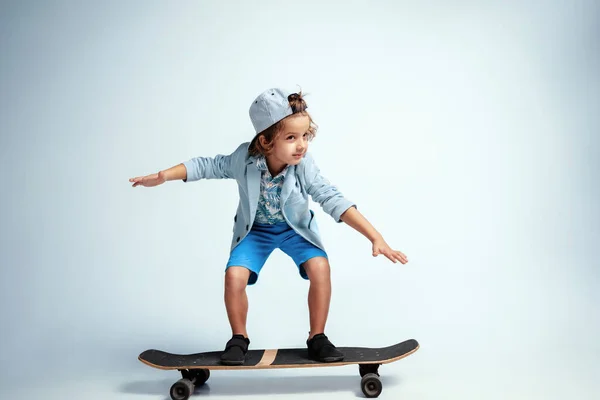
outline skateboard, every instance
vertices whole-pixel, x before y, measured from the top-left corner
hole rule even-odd
[[[382,385],[378,369],[380,365],[390,363],[401,359],[419,350],[419,344],[414,338],[386,347],[377,348],[361,347],[337,347],[346,355],[343,360],[335,362],[320,362],[309,359],[307,348],[295,348],[248,350],[245,361],[243,365],[224,365],[219,362],[222,351],[214,351],[191,354],[174,354],[154,349],[144,351],[137,357],[140,361],[154,368],[165,370],[178,370],[183,377],[175,382],[170,389],[171,400],[186,400],[193,394],[195,387],[201,386],[209,379],[211,370],[235,370],[289,368],[327,367],[357,364],[361,378],[361,388],[364,395],[369,398],[378,397],[382,391]]]

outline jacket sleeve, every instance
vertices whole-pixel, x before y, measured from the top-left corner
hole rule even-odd
[[[196,157],[183,162],[187,172],[187,177],[183,182],[191,182],[203,179],[235,179],[236,175],[236,167],[244,164],[245,155],[247,155],[248,143],[243,143],[232,153],[227,155],[219,154],[213,157]]]
[[[332,217],[336,222],[341,223],[341,216],[345,211],[351,207],[357,207],[355,203],[345,198],[343,194],[323,176],[321,175],[319,167],[316,164],[313,157],[310,153],[306,153],[304,160],[303,177],[306,191],[314,201],[320,204],[324,211]]]

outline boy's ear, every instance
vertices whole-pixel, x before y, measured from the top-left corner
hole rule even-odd
[[[267,141],[267,140],[264,135],[261,134],[258,138],[259,142],[263,148],[266,148],[268,144]]]

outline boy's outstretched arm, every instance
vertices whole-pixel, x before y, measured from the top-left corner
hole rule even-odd
[[[157,173],[152,174],[129,179],[133,183],[133,187],[140,186],[151,187],[159,185],[168,181],[179,180],[186,182],[191,182],[203,179],[230,179],[235,177],[237,170],[234,166],[242,165],[244,159],[247,152],[248,143],[242,143],[231,154],[225,155],[219,154],[213,157],[196,157]]]
[[[168,169],[159,172],[158,175],[162,174],[165,180],[165,181],[182,180],[187,180],[187,170],[183,163],[178,164]]]
[[[345,223],[359,232],[369,239],[372,243],[373,256],[375,257],[382,254],[395,263],[399,260],[403,265],[408,262],[406,255],[399,251],[391,249],[382,236],[364,216],[358,211],[356,207],[350,207],[341,215],[340,219]]]

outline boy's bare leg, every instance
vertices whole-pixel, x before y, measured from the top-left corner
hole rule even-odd
[[[248,312],[248,300],[246,290],[248,279],[250,275],[250,271],[246,268],[237,266],[233,266],[228,268],[225,274],[225,288],[224,299],[229,321],[232,331],[232,335],[240,334],[247,338],[248,336],[246,329],[247,316]]]
[[[308,302],[310,321],[310,327],[309,340],[316,334],[324,333],[330,305],[331,292],[330,266],[326,257],[314,257],[305,262],[303,265],[308,275],[310,284],[308,296]]]
[[[325,326],[329,311],[331,292],[330,266],[326,257],[315,257],[308,260],[304,266],[310,281],[310,285],[308,299],[310,318],[310,329],[309,336],[307,340],[308,354],[311,359],[317,360],[323,362],[332,362],[339,361],[344,359],[344,355],[329,339],[325,333]]]

